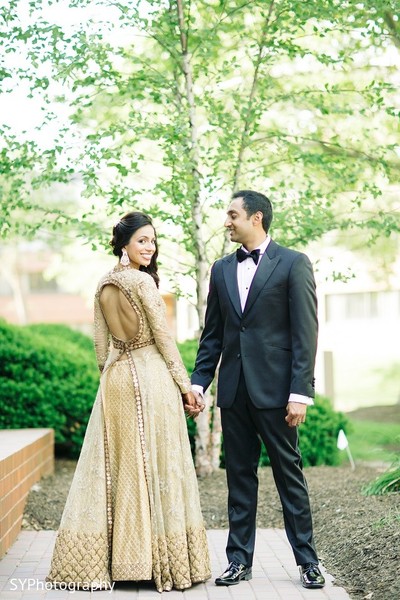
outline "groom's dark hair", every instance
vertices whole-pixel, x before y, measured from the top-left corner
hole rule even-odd
[[[270,200],[266,196],[261,193],[249,190],[243,190],[233,193],[232,199],[242,198],[243,207],[249,219],[254,214],[259,211],[263,213],[262,226],[266,233],[268,233],[272,220],[273,216],[272,206]]]

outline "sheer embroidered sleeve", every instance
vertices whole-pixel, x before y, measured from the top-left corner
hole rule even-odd
[[[191,387],[189,378],[185,367],[183,363],[174,339],[168,328],[165,304],[151,276],[145,276],[139,283],[137,290],[144,310],[157,346],[164,359],[171,374],[183,394],[190,391]]]
[[[99,295],[100,294],[96,293],[94,303],[94,343],[97,362],[100,372],[102,372],[109,353],[110,336],[106,321],[100,306]]]

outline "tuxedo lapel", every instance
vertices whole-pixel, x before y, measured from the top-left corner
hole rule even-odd
[[[241,317],[242,313],[239,292],[237,280],[237,262],[236,255],[234,254],[226,258],[223,265],[223,274],[225,282],[231,302],[239,317]]]
[[[243,316],[247,313],[257,298],[260,292],[263,288],[276,267],[280,261],[280,256],[276,256],[276,244],[271,240],[270,244],[268,245],[267,250],[262,257],[252,282],[244,309]]]

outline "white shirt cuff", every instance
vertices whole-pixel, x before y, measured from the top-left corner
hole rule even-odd
[[[197,384],[192,384],[191,389],[192,387],[192,391],[195,391],[198,392],[203,398],[204,394],[204,390],[203,386],[201,386]]]
[[[314,403],[313,398],[294,393],[291,393],[289,397],[289,402],[296,402],[308,405],[310,406],[315,404]]]

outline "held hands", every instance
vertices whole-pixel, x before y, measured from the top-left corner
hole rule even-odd
[[[286,409],[287,411],[287,415],[284,420],[288,423],[289,427],[295,427],[305,422],[306,416],[307,405],[302,403],[294,402],[288,402]]]
[[[185,412],[187,417],[191,417],[195,418],[205,409],[205,405],[201,396],[199,393],[190,391],[182,394],[182,398]]]

